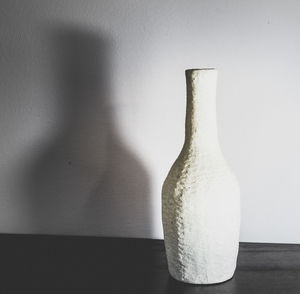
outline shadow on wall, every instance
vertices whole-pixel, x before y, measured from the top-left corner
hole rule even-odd
[[[151,235],[151,209],[149,176],[146,170],[136,157],[120,139],[114,119],[114,113],[111,98],[110,75],[110,44],[107,39],[96,34],[79,29],[62,27],[49,30],[50,43],[54,45],[51,50],[55,55],[53,67],[59,104],[58,109],[61,119],[56,134],[37,156],[34,163],[29,171],[29,188],[32,222],[36,233],[75,234],[114,236],[125,236],[138,237]]]

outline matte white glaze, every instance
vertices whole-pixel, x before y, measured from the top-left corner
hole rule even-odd
[[[216,114],[216,91],[217,69],[193,69],[186,71],[187,93],[186,128],[185,142],[181,152],[172,167],[163,185],[162,194],[162,216],[165,242],[169,271],[174,278],[180,281],[196,284],[206,284],[223,282],[231,278],[235,272],[239,243],[240,211],[240,195],[238,182],[223,157],[218,140]]]

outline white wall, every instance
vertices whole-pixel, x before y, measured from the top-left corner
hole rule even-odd
[[[0,232],[22,233],[86,234],[162,238],[160,206],[160,192],[162,183],[172,163],[181,149],[184,137],[185,93],[184,69],[199,67],[217,67],[219,71],[217,106],[220,140],[225,155],[240,181],[242,197],[241,241],[281,242],[300,243],[300,154],[299,117],[300,105],[300,1],[198,1],[126,1],[72,0],[67,1],[39,0],[20,1],[2,0],[0,5],[0,63]]]

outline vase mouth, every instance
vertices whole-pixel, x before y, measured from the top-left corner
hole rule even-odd
[[[186,69],[185,72],[187,73],[197,71],[205,71],[216,70],[216,68],[193,68],[189,69]]]

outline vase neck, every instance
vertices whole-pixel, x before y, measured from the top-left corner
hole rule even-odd
[[[216,152],[220,151],[217,131],[216,108],[216,92],[217,70],[213,69],[199,69],[195,70],[187,70],[186,73],[187,101],[186,113],[185,136],[185,143],[188,147],[201,152]]]

